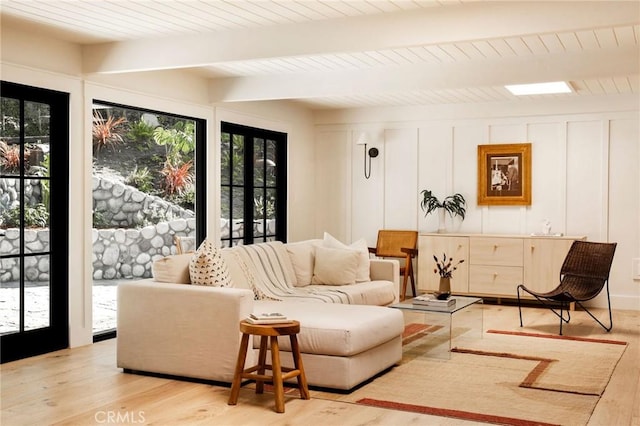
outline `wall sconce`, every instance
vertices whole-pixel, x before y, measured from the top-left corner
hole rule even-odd
[[[379,154],[379,150],[374,147],[370,148],[367,152],[367,145],[370,141],[369,134],[365,132],[361,133],[356,142],[357,145],[364,145],[364,174],[366,179],[369,179],[371,172],[371,158],[376,158]],[[368,169],[367,166],[367,156],[368,158]]]

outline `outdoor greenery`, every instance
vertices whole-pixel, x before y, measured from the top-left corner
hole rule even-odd
[[[193,163],[195,152],[195,122],[166,115],[147,113],[143,111],[116,107],[104,107],[98,104],[94,110],[93,140],[94,152],[94,167],[98,169],[105,168],[113,171],[122,176],[125,182],[150,195],[155,195],[188,209],[194,210],[195,190]]]
[[[40,203],[33,206],[24,206],[24,219],[26,228],[43,228],[48,226],[49,218],[49,210],[44,204]],[[4,228],[16,228],[20,227],[20,206],[17,205],[12,208],[4,210],[0,216],[0,222]]]
[[[0,194],[0,224],[2,228],[16,227],[20,225],[21,210],[24,210],[24,227],[48,227],[49,217],[50,187],[48,178],[50,174],[50,160],[48,149],[50,131],[49,127],[50,107],[46,104],[35,102],[24,102],[24,110],[20,110],[20,103],[17,99],[2,97],[0,101],[0,171],[8,182],[17,177],[23,172],[25,176],[43,178],[30,181],[40,186],[40,198],[38,204],[21,206],[17,191],[12,195],[8,193]],[[21,140],[21,125],[24,132]]]

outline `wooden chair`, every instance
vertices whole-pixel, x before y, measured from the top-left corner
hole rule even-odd
[[[521,327],[523,327],[520,294],[521,290],[533,296],[560,318],[560,329],[559,333],[561,336],[563,323],[569,323],[570,319],[569,304],[576,303],[584,310],[602,327],[608,332],[612,329],[612,318],[608,279],[617,243],[604,243],[581,241],[574,241],[563,263],[560,273],[560,283],[556,288],[548,292],[541,293],[528,289],[522,284],[517,286],[518,303]],[[606,290],[609,314],[609,324],[607,327],[591,313],[582,303],[595,298],[606,286]],[[546,302],[559,302],[560,306],[559,312]],[[566,310],[566,319],[564,314]]]
[[[182,254],[195,252],[196,249],[195,244],[195,237],[183,236],[174,236],[174,242],[176,246],[176,254]]]
[[[402,290],[400,297],[401,301],[405,299],[408,280],[411,280],[412,293],[415,298],[416,294],[415,281],[412,259],[416,257],[418,252],[417,247],[418,232],[407,230],[379,230],[378,234],[377,243],[375,248],[369,248],[369,252],[379,257],[386,258],[400,258],[405,260],[401,266],[399,274],[403,277]]]

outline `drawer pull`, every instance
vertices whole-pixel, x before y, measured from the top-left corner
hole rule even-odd
[[[497,250],[498,246],[499,245],[494,245],[493,247],[494,251]]]

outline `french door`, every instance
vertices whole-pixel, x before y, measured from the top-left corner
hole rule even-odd
[[[1,361],[5,362],[52,351],[68,347],[68,198],[69,94],[11,83],[2,81],[1,86],[0,120],[0,330]]]
[[[223,122],[221,128],[221,243],[222,247],[270,241],[286,241],[287,156],[287,135],[283,133]]]

